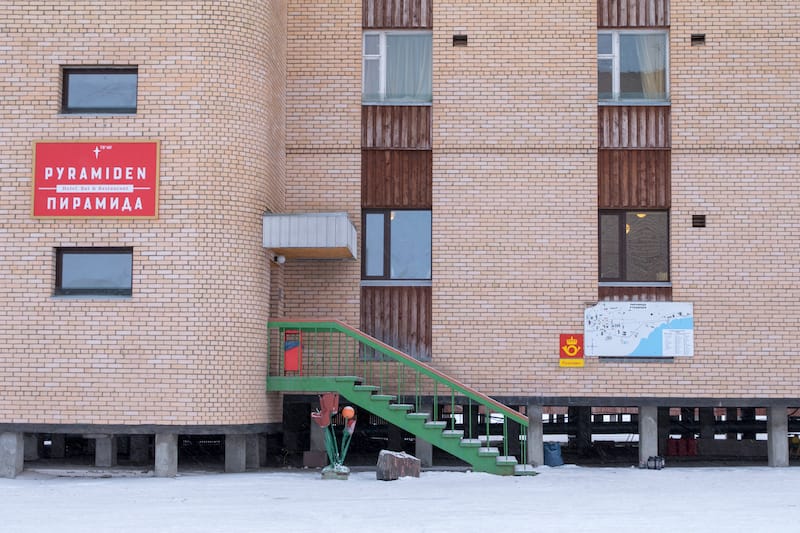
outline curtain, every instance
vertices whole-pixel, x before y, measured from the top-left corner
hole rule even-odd
[[[386,38],[386,100],[421,102],[430,102],[432,93],[432,36],[427,34],[395,35],[389,34]]]
[[[665,35],[661,34],[637,35],[635,40],[643,93],[643,99],[666,99],[665,68],[666,59],[665,46]]]

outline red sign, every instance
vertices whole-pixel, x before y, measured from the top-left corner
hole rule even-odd
[[[34,142],[33,217],[61,217],[84,218],[111,217],[116,218],[156,218],[158,214],[159,141],[84,141],[80,142]]]
[[[559,351],[561,367],[584,367],[584,352],[583,348],[584,342],[584,338],[583,334],[560,334],[560,347]]]

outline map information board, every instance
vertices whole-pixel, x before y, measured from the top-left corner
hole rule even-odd
[[[587,356],[628,357],[672,357],[693,356],[694,327],[693,322],[693,304],[676,302],[609,302],[600,303],[585,310],[584,319],[585,351]]]

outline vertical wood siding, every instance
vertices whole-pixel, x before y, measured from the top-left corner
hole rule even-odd
[[[363,150],[361,167],[362,179],[362,208],[401,208],[432,209],[432,152],[428,150]]]
[[[598,148],[671,148],[671,114],[669,106],[598,106]]]
[[[373,287],[361,287],[361,327],[364,332],[419,360],[431,361],[431,338],[432,322],[431,318],[432,300],[432,288],[416,286],[385,286]]]
[[[631,28],[666,27],[670,26],[670,17],[669,0],[598,0],[597,7],[597,14],[598,28]]]
[[[431,121],[432,115],[431,106],[362,106],[362,148],[383,148],[431,150]]]
[[[364,29],[408,29],[412,28],[421,29],[431,29],[433,16],[432,9],[432,0],[363,0],[362,9],[362,24]]]
[[[668,209],[671,203],[671,154],[669,150],[598,150],[598,208],[603,209],[620,209],[639,208]]]
[[[672,301],[672,287],[612,287],[602,286],[598,288],[598,299],[602,301]]]

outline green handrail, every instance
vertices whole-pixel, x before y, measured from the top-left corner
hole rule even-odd
[[[384,356],[413,369],[439,383],[447,386],[479,404],[504,415],[527,428],[528,424],[528,418],[515,410],[444,374],[436,369],[401,352],[377,339],[366,334],[338,320],[319,320],[313,319],[291,320],[280,319],[268,322],[268,328],[285,330],[289,329],[298,330],[333,331],[341,333],[358,341],[363,345],[372,348]]]

